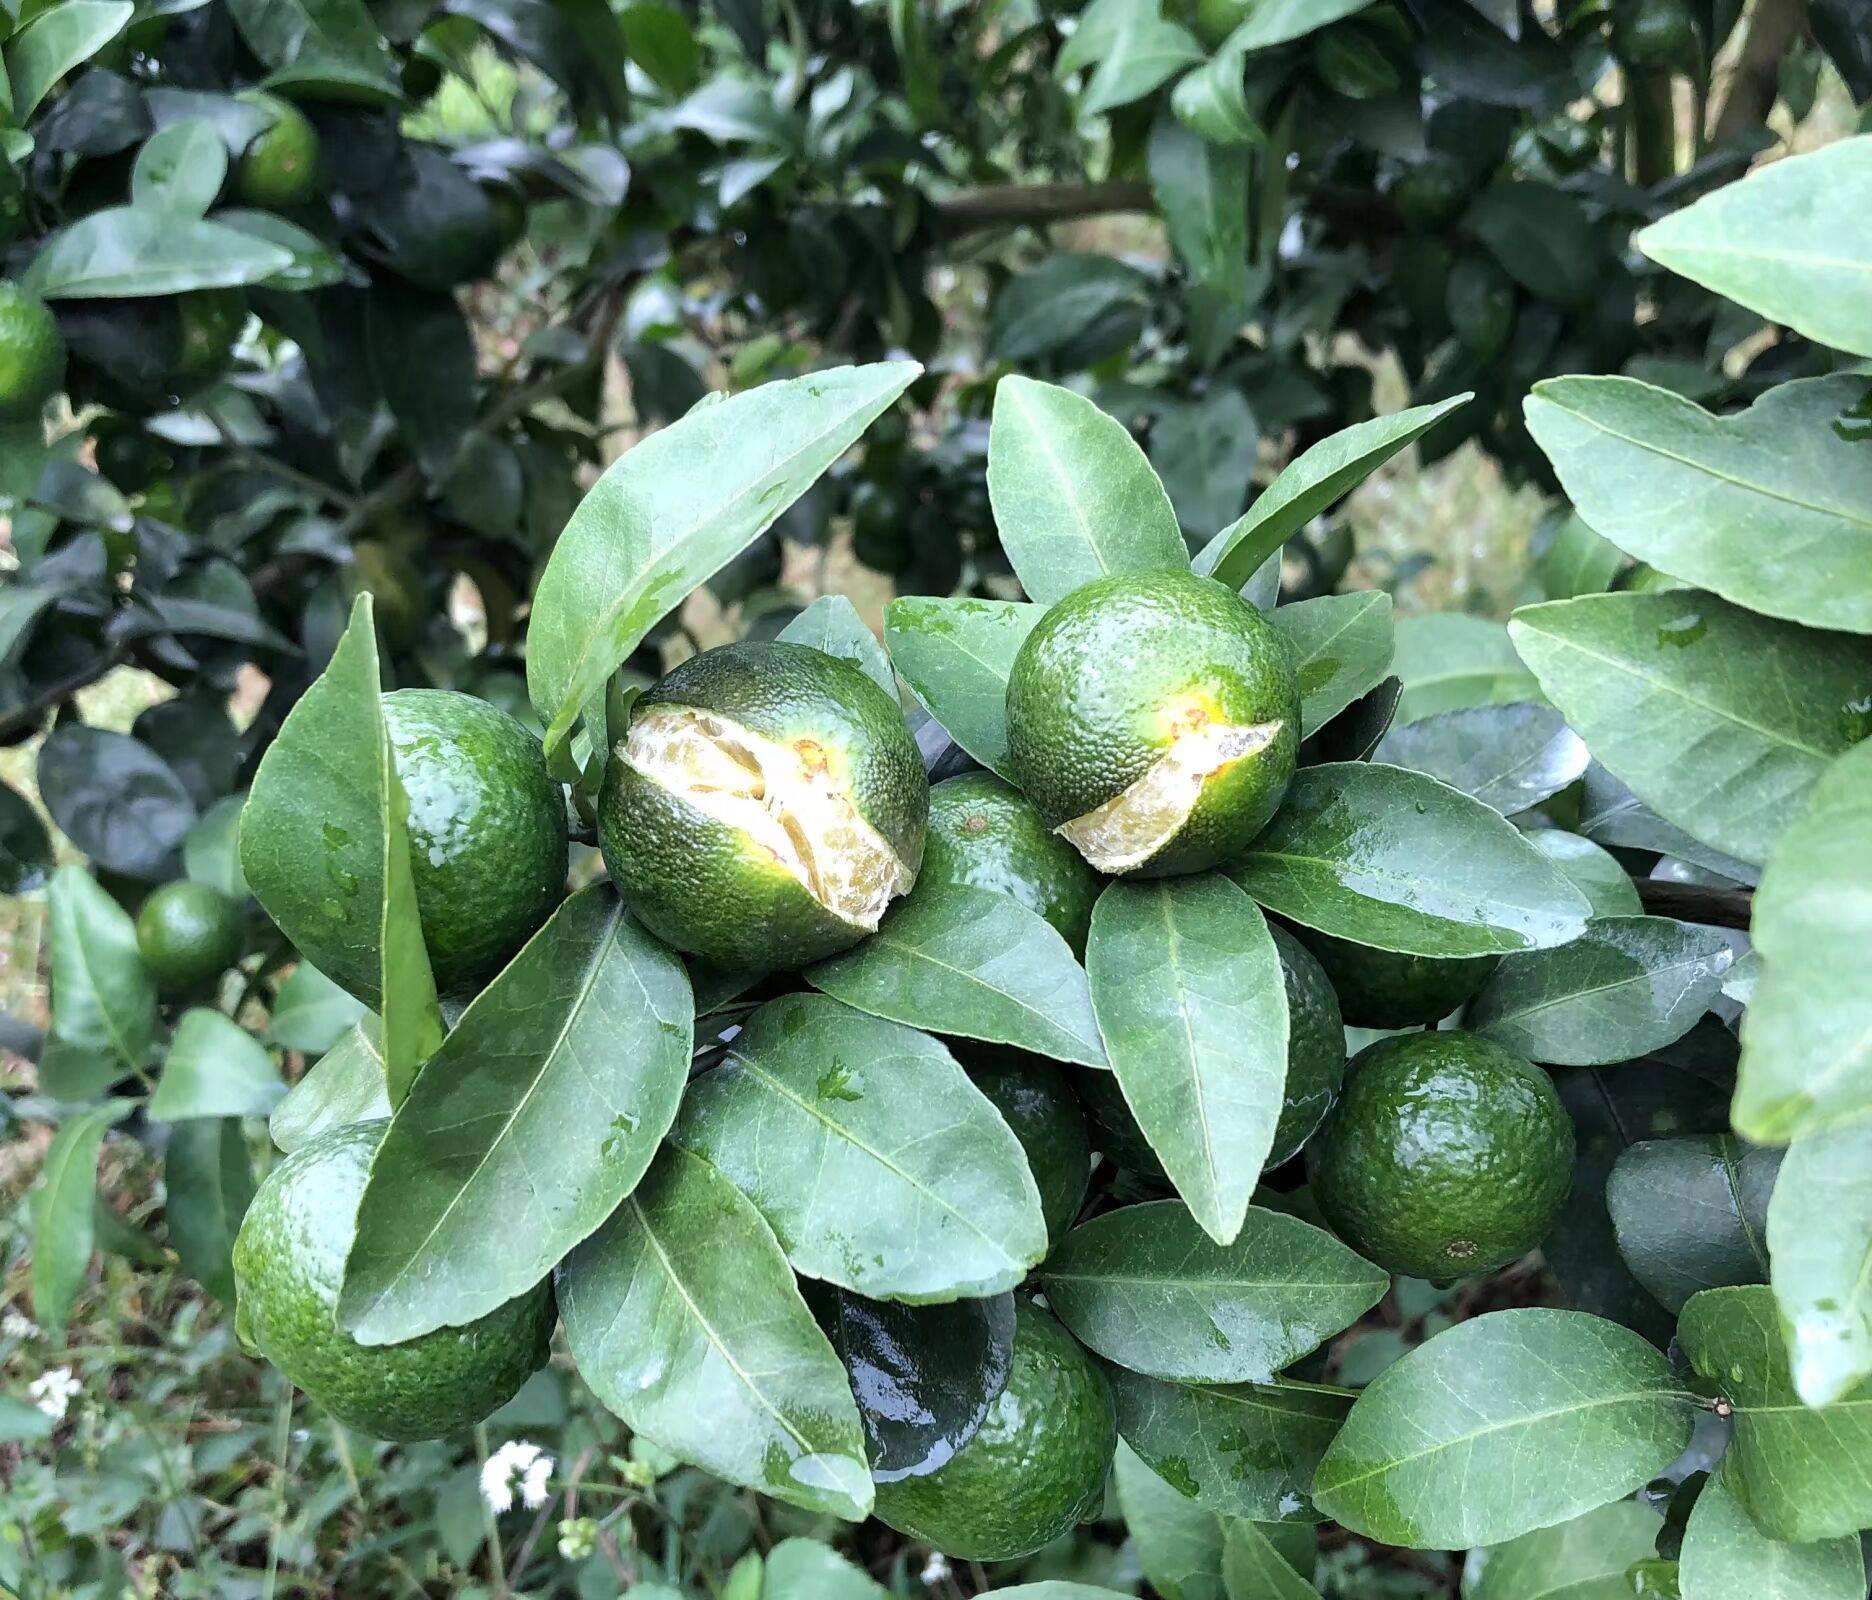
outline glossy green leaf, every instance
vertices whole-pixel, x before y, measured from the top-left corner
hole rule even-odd
[[[206,883],[237,900],[246,900],[250,891],[239,865],[238,852],[239,819],[245,798],[243,794],[222,795],[206,809],[190,830],[182,845],[185,874],[192,881]]]
[[[49,939],[52,963],[52,1032],[55,1038],[73,1047],[113,1057],[121,1071],[138,1071],[146,1064],[154,1039],[156,1011],[155,983],[141,961],[133,920],[82,867],[67,864],[54,875],[48,898]]]
[[[1599,759],[1661,816],[1717,849],[1758,864],[1801,805],[1829,760],[1872,730],[1872,640],[1830,638],[1737,608],[1697,591],[1592,596],[1522,608],[1510,624],[1511,636],[1552,700]]]
[[[283,1048],[318,1056],[330,1049],[366,1015],[368,1009],[359,999],[340,988],[309,962],[301,960],[279,987],[269,1021],[273,1042]]]
[[[940,1043],[913,1029],[868,1015],[821,995],[793,994],[769,1002],[748,1019],[721,1065],[691,1085],[672,1139],[717,1168],[760,1209],[797,1271],[873,1298],[929,1303],[996,1294],[1017,1286],[1046,1252],[1047,1236],[1039,1196],[1017,1138]]]
[[[197,1006],[185,1012],[176,1026],[157,1087],[148,1104],[148,1116],[157,1121],[268,1115],[287,1093],[272,1057],[253,1036],[217,1010]]]
[[[1292,1216],[1252,1207],[1232,1244],[1214,1244],[1182,1204],[1167,1200],[1109,1210],[1067,1233],[1040,1270],[1049,1306],[1079,1339],[1110,1361],[1154,1377],[1187,1382],[1272,1382],[1278,1373],[1356,1321],[1387,1292],[1389,1277],[1322,1230]]]
[[[634,1432],[711,1473],[813,1511],[860,1521],[874,1498],[857,1413],[843,1366],[806,1308],[779,1244],[751,1202],[709,1164],[677,1148],[670,1146],[604,1226],[569,1256],[556,1273],[559,1309],[570,1350],[584,1381]]]
[[[138,153],[131,175],[131,202],[134,206],[161,208],[196,217],[204,215],[216,199],[226,178],[228,163],[227,143],[206,118],[191,118],[169,124],[153,134]]]
[[[1823,774],[1804,813],[1795,817],[1771,857],[1752,905],[1752,936],[1762,964],[1743,1028],[1743,1047],[1734,1111],[1737,1130],[1762,1142],[1777,1142],[1872,1118],[1872,986],[1866,983],[1864,951],[1872,947],[1872,740],[1836,760]]]
[[[1586,524],[1577,512],[1569,510],[1554,523],[1544,524],[1545,537],[1537,530],[1533,569],[1547,598],[1556,600],[1611,590],[1627,561],[1619,549]]]
[[[1253,145],[1265,142],[1266,136],[1249,109],[1244,82],[1245,49],[1226,41],[1207,62],[1183,75],[1172,89],[1171,102],[1174,113],[1205,140],[1218,145]]]
[[[420,1062],[441,1040],[442,1029],[416,907],[408,856],[406,797],[396,776],[382,710],[376,640],[369,594],[361,595],[327,668],[292,709],[258,767],[241,820],[241,865],[254,892],[277,925],[320,970],[383,1014],[385,1063],[392,1105],[399,1103]]]
[[[1297,39],[1365,9],[1370,0],[1266,0],[1253,8],[1252,12],[1229,38],[1236,47],[1252,50],[1264,49]]]
[[[1781,1152],[1745,1146],[1728,1135],[1706,1135],[1635,1142],[1619,1156],[1606,1184],[1605,1197],[1621,1253],[1637,1279],[1670,1310],[1679,1311],[1692,1294],[1706,1288],[1766,1281],[1769,1260],[1764,1241],[1770,1195],[1775,1186]]]
[[[1367,1537],[1415,1548],[1452,1548],[1499,1543],[1623,1497],[1668,1466],[1689,1441],[1694,1411],[1663,1354],[1631,1330],[1583,1313],[1534,1308],[1488,1313],[1444,1330],[1388,1368],[1364,1391],[1318,1470],[1314,1495],[1321,1511]]]
[[[1866,290],[1872,275],[1872,138],[1859,136],[1769,164],[1647,227],[1634,240],[1650,258],[1720,294],[1825,344],[1863,356],[1872,356],[1872,312]]]
[[[1280,546],[1447,414],[1472,398],[1466,394],[1352,425],[1317,442],[1288,464],[1241,518],[1209,541],[1194,559],[1195,569],[1239,590]],[[1256,17],[1294,8],[1290,0],[1257,7]],[[1256,19],[1251,18],[1222,49],[1225,53],[1247,37]]]
[[[1614,856],[1599,845],[1581,835],[1554,828],[1528,828],[1523,837],[1563,872],[1588,901],[1594,918],[1636,916],[1642,913],[1642,904],[1632,880]]]
[[[168,1241],[187,1272],[227,1307],[235,1303],[235,1286],[231,1258],[233,1242],[256,1187],[240,1119],[230,1117],[183,1122],[171,1130],[165,1157],[165,1214]]]
[[[1296,674],[1302,700],[1301,723],[1303,736],[1309,735],[1382,681],[1389,671],[1393,653],[1392,598],[1379,590],[1340,595],[1327,595],[1275,608],[1268,619],[1285,635],[1293,651]]]
[[[1350,1399],[1344,1392],[1298,1384],[1185,1385],[1168,1383],[1107,1365],[1122,1439],[1156,1472],[1181,1493],[1216,1513],[1270,1522],[1323,1520],[1309,1499],[1318,1463],[1347,1416]]]
[[[1061,78],[1088,66],[1094,66],[1080,98],[1080,114],[1090,117],[1134,102],[1158,87],[1178,70],[1203,59],[1202,47],[1187,29],[1162,17],[1159,0],[1100,0],[1087,8],[1054,65]]]
[[[817,1539],[798,1536],[781,1541],[766,1555],[762,1600],[777,1600],[789,1596],[810,1597],[814,1600],[891,1600],[888,1592],[859,1568]],[[658,7],[635,6],[633,10],[662,9]]]
[[[1005,717],[1006,685],[1016,653],[1046,608],[1030,603],[906,596],[890,601],[885,614],[886,639],[892,663],[925,708],[967,753],[1005,779],[1010,772]]]
[[[1005,894],[931,881],[896,903],[885,916],[877,932],[850,951],[807,968],[805,976],[813,986],[859,1010],[927,1031],[1010,1045],[1055,1059],[1099,1068],[1107,1064],[1084,972],[1064,939],[1044,919]]]
[[[51,88],[75,68],[91,58],[128,26],[137,8],[126,0],[64,0],[60,3],[35,7],[36,14],[7,41],[4,53],[11,90],[11,122],[23,128]]]
[[[526,650],[528,689],[552,750],[569,731],[575,718],[658,620],[774,523],[903,391],[922,369],[911,361],[830,370],[756,388],[698,408],[641,442],[612,465],[586,495],[558,538],[536,588]]]
[[[1872,1122],[1800,1137],[1787,1149],[1767,1212],[1766,1235],[1773,1289],[1787,1343],[1792,1380],[1804,1404],[1827,1406],[1872,1375]]]
[[[98,1159],[105,1132],[134,1108],[132,1100],[108,1100],[63,1124],[46,1149],[38,1187],[33,1202],[31,1279],[34,1318],[55,1341],[60,1340],[87,1272],[95,1237],[94,1208]]]
[[[203,219],[156,209],[124,206],[95,211],[46,238],[22,280],[35,293],[48,300],[147,297],[260,283],[290,268],[294,257],[284,248],[252,235]]]
[[[1211,1238],[1225,1246],[1239,1234],[1282,1108],[1288,1041],[1287,1005],[1279,958],[1261,912],[1247,894],[1219,873],[1112,883],[1094,907],[1086,957],[1092,1004],[1113,1070],[1136,1120],[1194,1219]]]
[[[1222,1575],[1225,1541],[1223,1521],[1164,1480],[1122,1441],[1114,1458],[1112,1482],[1139,1564],[1154,1591],[1168,1600],[1225,1600]]]
[[[1373,752],[1373,760],[1426,773],[1510,817],[1528,810],[1581,778],[1590,759],[1585,745],[1550,706],[1514,703],[1450,709],[1390,729]]]
[[[1539,684],[1522,661],[1503,623],[1456,613],[1436,612],[1398,619],[1396,626],[1393,671],[1405,685],[1396,720],[1400,725],[1437,712],[1468,706],[1540,700]]]
[[[1596,917],[1580,937],[1561,947],[1506,956],[1465,1012],[1465,1026],[1533,1060],[1556,1065],[1613,1064],[1646,1054],[1678,1040],[1717,999],[1733,954],[1719,932],[1663,918],[1642,916]]]
[[[1050,384],[1010,375],[996,387],[986,480],[1004,551],[1031,600],[1048,605],[1090,580],[1116,573],[1186,568],[1189,559],[1171,502],[1140,447],[1121,424],[1080,395]]]
[[[1248,1520],[1232,1520],[1226,1524],[1221,1575],[1228,1600],[1319,1600],[1319,1592],[1286,1559],[1263,1528]]]
[[[854,663],[895,700],[898,692],[890,660],[873,632],[867,627],[848,598],[840,594],[828,594],[814,600],[775,636],[782,640],[803,644]]]
[[[1567,878],[1496,811],[1426,775],[1372,763],[1350,762],[1306,768],[1297,773],[1281,811],[1228,871],[1264,907],[1309,927],[1375,947],[1425,955],[1467,957],[1562,945],[1583,932],[1588,904]]]
[[[1719,1474],[1704,1484],[1684,1530],[1678,1576],[1683,1600],[1838,1600],[1864,1600],[1868,1580],[1857,1534],[1806,1543],[1789,1543],[1770,1539],[1754,1522]]]
[[[1759,880],[1760,869],[1704,844],[1656,814],[1602,764],[1594,760],[1583,777],[1579,792],[1578,832],[1593,842],[1608,847],[1621,846],[1671,856],[1748,885]]]
[[[468,1007],[402,1102],[375,1157],[362,1200],[338,1309],[340,1322],[363,1344],[395,1343],[444,1326],[463,1326],[531,1288],[573,1247],[599,1226],[643,1175],[675,1114],[688,1074],[693,1028],[691,992],[679,958],[636,925],[608,885],[593,885],[567,900]],[[497,1236],[504,1246],[491,1258],[486,1241]]]
[[[1178,118],[1160,114],[1146,144],[1146,165],[1152,195],[1174,252],[1189,274],[1192,286],[1215,302],[1228,332],[1234,332],[1253,292],[1247,231],[1253,158],[1237,144],[1210,144]],[[1238,514],[1255,462],[1257,438],[1253,416],[1238,390],[1216,387],[1201,401],[1173,409],[1158,419],[1152,430],[1152,455],[1158,460],[1182,525],[1204,531]],[[1171,470],[1170,462],[1189,463],[1180,471]]]
[[[1872,632],[1872,586],[1863,577],[1872,567],[1872,461],[1845,422],[1867,392],[1864,377],[1841,374],[1780,385],[1742,412],[1720,418],[1670,391],[1622,377],[1564,377],[1540,383],[1525,402],[1528,425],[1584,519],[1622,550],[1745,608],[1822,628]]]
[[[270,1137],[279,1149],[289,1154],[327,1130],[367,1119],[390,1117],[391,1111],[382,1059],[380,1023],[368,1013],[339,1039],[286,1094],[268,1120]]]
[[[335,92],[335,98],[390,102],[400,99],[392,58],[363,0],[229,0],[229,12],[250,50],[273,70],[268,87],[309,86]]]
[[[1628,1499],[1606,1505],[1554,1526],[1535,1530],[1508,1541],[1471,1550],[1463,1563],[1462,1600],[1634,1600],[1626,1572],[1635,1563],[1652,1555],[1663,1522],[1655,1511]]]
[[[1824,1408],[1804,1406],[1794,1388],[1772,1292],[1767,1286],[1710,1289],[1693,1297],[1683,1309],[1677,1338],[1694,1371],[1720,1391],[1733,1409],[1731,1436],[1721,1462],[1721,1478],[1762,1532],[1774,1539],[1800,1543],[1852,1535],[1872,1523],[1872,1384],[1856,1384]]]

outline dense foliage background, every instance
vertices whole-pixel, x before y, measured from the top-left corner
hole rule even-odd
[[[1663,1340],[1693,1289],[1759,1281],[1770,1157],[1728,1131],[1736,1013],[1758,966],[1741,939],[1758,870],[1828,756],[1868,731],[1852,650],[1763,637],[1762,628],[1866,630],[1864,546],[1832,542],[1867,518],[1852,379],[1780,394],[1716,454],[1806,463],[1828,486],[1792,602],[1709,610],[1742,665],[1689,697],[1744,695],[1737,719],[1799,731],[1699,769],[1699,726],[1667,753],[1702,786],[1665,822],[1609,773],[1681,708],[1572,688],[1561,643],[1519,651],[1500,618],[1516,603],[1669,587],[1653,566],[1745,605],[1780,581],[1721,544],[1760,508],[1680,498],[1585,443],[1600,396],[1539,380],[1615,372],[1724,412],[1868,354],[1862,326],[1808,319],[1825,301],[1711,267],[1707,237],[1640,251],[1632,234],[1773,159],[1850,135],[1872,88],[1872,20],[1858,0],[1634,1],[1560,9],[1478,0],[1025,4],[335,0],[14,0],[4,14],[0,202],[6,273],[53,306],[69,357],[59,399],[0,424],[9,572],[0,596],[0,835],[10,1196],[0,1359],[0,1581],[26,1596],[463,1593],[873,1595],[855,1569],[908,1596],[1057,1576],[1184,1600],[1223,1594],[1224,1523],[1138,1465],[1120,1468],[1106,1519],[1010,1572],[951,1568],[872,1523],[853,1529],[707,1477],[624,1430],[562,1363],[470,1439],[391,1449],[346,1434],[234,1347],[225,1255],[267,1150],[264,1115],[361,1013],[250,908],[242,961],[200,1005],[151,1004],[139,1039],[83,1025],[60,962],[111,960],[112,912],[181,874],[239,894],[234,820],[260,754],[336,648],[356,593],[373,592],[384,683],[470,689],[538,727],[520,649],[539,572],[602,465],[706,396],[846,363],[914,356],[925,371],[821,481],[634,650],[620,686],[733,635],[773,636],[821,594],[849,593],[874,629],[890,596],[1019,596],[984,483],[995,385],[1012,371],[1083,391],[1139,439],[1193,550],[1236,520],[1287,463],[1346,426],[1473,391],[1475,400],[1400,427],[1377,478],[1282,525],[1281,599],[1357,594],[1363,652],[1336,681],[1344,755],[1397,719],[1384,760],[1483,791],[1505,751],[1527,761],[1514,800],[1608,851],[1631,905],[1706,931],[1669,952],[1647,1010],[1697,1026],[1634,1028],[1619,1051],[1522,1038],[1559,1076],[1583,1139],[1566,1247],[1450,1290],[1399,1279],[1316,1374],[1358,1388],[1432,1333],[1502,1306],[1580,1304]],[[1519,1595],[1498,1567],[1326,1528],[1315,1579],[1323,1595]],[[1871,189],[1862,140],[1786,209],[1717,217],[1714,233],[1769,238],[1816,214],[1856,225]],[[1581,1550],[1671,1581],[1683,1504],[1664,1530],[1605,1522],[1519,1556],[1549,1577]],[[284,104],[307,119],[318,153],[309,185],[256,159]],[[1853,977],[1796,924],[1806,980],[1842,1009]],[[1567,717],[1468,724],[1444,714],[1542,698]],[[557,1464],[544,1504],[530,1502],[519,1439]],[[80,861],[92,885],[46,911],[54,862]],[[1813,1188],[1849,1212],[1850,1148]],[[1713,426],[1654,401],[1627,429]],[[591,746],[571,741],[558,775],[590,779]],[[1865,870],[1850,841],[1813,878]],[[493,1509],[505,1464],[515,1509]]]

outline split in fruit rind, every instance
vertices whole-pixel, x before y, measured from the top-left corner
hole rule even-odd
[[[826,912],[854,927],[874,932],[890,899],[909,890],[915,875],[858,811],[851,798],[848,779],[825,747],[807,739],[788,744],[767,738],[730,719],[690,706],[668,703],[643,710],[632,723],[621,756],[639,774],[719,824],[737,830],[795,880]]]
[[[1060,825],[1055,831],[1072,843],[1096,870],[1109,874],[1125,873],[1143,865],[1177,837],[1198,806],[1211,779],[1239,761],[1250,757],[1273,742],[1285,724],[1278,721],[1246,726],[1207,721],[1185,728],[1144,774],[1107,802]]]

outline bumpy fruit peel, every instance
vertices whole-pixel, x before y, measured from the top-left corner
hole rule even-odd
[[[853,926],[874,932],[890,899],[909,890],[916,876],[852,804],[848,783],[824,748],[809,741],[781,744],[717,714],[689,706],[660,704],[634,718],[621,755],[639,773],[718,822],[739,830],[795,879],[826,911]]]

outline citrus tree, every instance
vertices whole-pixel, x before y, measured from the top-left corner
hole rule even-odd
[[[57,1336],[100,1250],[183,1267],[234,1312],[239,1338],[356,1435],[415,1442],[480,1424],[562,1346],[630,1440],[625,1489],[683,1462],[833,1525],[868,1518],[955,1562],[1021,1563],[1115,1499],[1148,1580],[1163,1596],[1309,1594],[1354,1550],[1422,1562],[1484,1600],[1636,1572],[1689,1594],[1863,1594],[1867,1376],[1864,917],[1872,635],[1860,216],[1872,159],[1851,139],[1663,213],[1747,160],[1750,132],[1816,48],[1757,11],[1730,97],[1701,114],[1729,14],[1582,12],[1558,35],[1531,16],[1287,7],[1176,19],[1106,0],[1070,20],[983,7],[960,49],[912,7],[685,14],[654,6],[127,6],[26,6],[7,42],[18,271],[0,299],[15,580],[0,595],[1,727],[36,737],[38,792],[89,864],[58,867],[38,814],[3,790],[7,886],[47,890],[53,997],[26,1115],[57,1124],[32,1210],[31,1310]],[[1385,460],[1475,436],[1573,504],[1515,621],[1394,617],[1385,593],[1344,593],[1310,534]],[[779,547],[837,533],[898,580],[880,642],[846,598],[780,592]],[[1167,221],[1173,264],[1034,250],[1014,226],[1141,205]],[[1320,340],[1344,328],[1399,356],[1421,403],[1378,417]],[[86,725],[73,696],[126,662],[178,689],[123,735]],[[113,1148],[161,1150],[160,1241],[97,1201]],[[985,350],[958,364],[932,284],[949,267],[987,282]],[[680,610],[703,585],[740,606],[749,639],[684,656]],[[597,477],[613,349],[650,433]],[[776,1596],[835,1581],[809,1544],[740,1569]],[[1654,113],[1674,75],[1699,92],[1689,169]],[[1820,7],[1812,31],[1855,83],[1854,37]],[[1431,84],[1436,106],[1414,142],[1346,128],[1393,128]],[[1577,115],[1612,50],[1625,98]],[[44,1403],[0,1416],[28,1442],[54,1432]],[[463,577],[479,601],[474,641],[447,611]],[[1262,430],[1299,446],[1276,473],[1250,447]],[[1438,292],[1412,300],[1416,259],[1444,252]],[[1033,1600],[1112,1592],[1041,1579]],[[504,1457],[530,1506],[537,1458]]]

